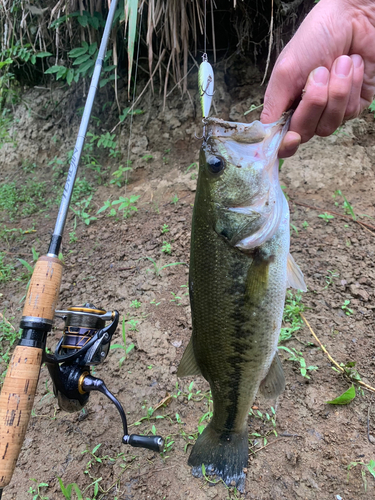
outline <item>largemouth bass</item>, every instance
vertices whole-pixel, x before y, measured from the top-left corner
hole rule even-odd
[[[250,124],[234,123],[212,118],[205,120],[206,133],[200,154],[199,172],[192,226],[189,286],[193,329],[192,336],[181,361],[177,374],[181,377],[201,374],[210,384],[213,401],[213,416],[194,446],[188,461],[194,476],[201,476],[203,463],[207,474],[220,476],[227,485],[235,486],[243,492],[248,458],[248,413],[259,389],[268,397],[277,397],[285,388],[285,380],[277,349],[287,285],[306,290],[301,272],[289,253],[290,232],[288,204],[279,184],[277,151],[288,128],[290,114],[286,114],[277,122],[266,126],[257,121]]]

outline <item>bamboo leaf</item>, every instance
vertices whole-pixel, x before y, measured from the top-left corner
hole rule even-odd
[[[138,0],[126,0],[125,9],[125,29],[128,28],[128,98],[130,98],[130,86],[132,69],[134,52],[134,47],[136,34],[137,14]]]
[[[356,394],[354,385],[352,385],[349,389],[335,399],[326,402],[327,404],[342,405],[348,404],[355,398]]]

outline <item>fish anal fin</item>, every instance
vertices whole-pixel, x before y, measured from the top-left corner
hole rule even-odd
[[[303,274],[299,267],[290,253],[289,252],[287,260],[287,278],[288,286],[301,291],[305,292],[307,291],[307,287],[304,280]]]
[[[190,376],[201,375],[201,371],[197,364],[194,353],[193,348],[193,343],[191,338],[186,348],[179,365],[177,372],[177,377],[183,377]]]
[[[272,399],[277,397],[284,391],[285,387],[285,378],[284,373],[280,359],[277,352],[276,353],[270,367],[269,371],[267,375],[263,380],[260,385],[259,390],[265,398]]]

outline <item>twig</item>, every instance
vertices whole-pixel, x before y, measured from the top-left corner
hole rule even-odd
[[[371,403],[368,408],[367,421],[367,434],[368,440],[372,445],[370,438],[369,428],[370,422],[370,417]]]
[[[345,371],[331,356],[315,334],[307,320],[301,312],[299,314],[309,329],[311,333],[323,351],[327,356],[331,362],[335,365],[339,371],[345,375],[347,375]],[[355,382],[362,386],[370,391],[375,393],[375,388],[374,388],[360,380],[355,380]]]
[[[333,211],[327,210],[324,209],[324,211],[342,218],[348,219],[361,225],[362,227],[371,229],[375,232],[375,226],[353,219],[352,217],[347,215],[338,213]],[[296,205],[301,206],[312,209],[318,211],[322,211],[323,209],[313,206],[304,203],[291,200]],[[369,231],[374,237],[375,235],[372,231]]]
[[[0,313],[0,318],[7,324],[15,331],[15,329],[11,323],[7,320],[1,312]]]

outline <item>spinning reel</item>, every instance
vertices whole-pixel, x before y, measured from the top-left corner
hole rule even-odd
[[[91,375],[90,368],[103,362],[108,354],[112,337],[117,327],[119,320],[119,315],[117,311],[107,312],[88,303],[81,307],[71,307],[67,310],[56,310],[56,317],[63,319],[65,323],[64,333],[57,345],[54,355],[44,353],[44,359],[53,382],[54,393],[57,398],[60,408],[70,413],[81,410],[87,403],[91,391],[99,391],[110,399],[119,411],[122,420],[124,435],[121,441],[125,444],[129,444],[134,447],[142,447],[158,452],[163,451],[164,439],[160,436],[142,436],[128,433],[126,415],[120,403],[108,389],[102,380]],[[106,326],[106,322],[111,322]]]

